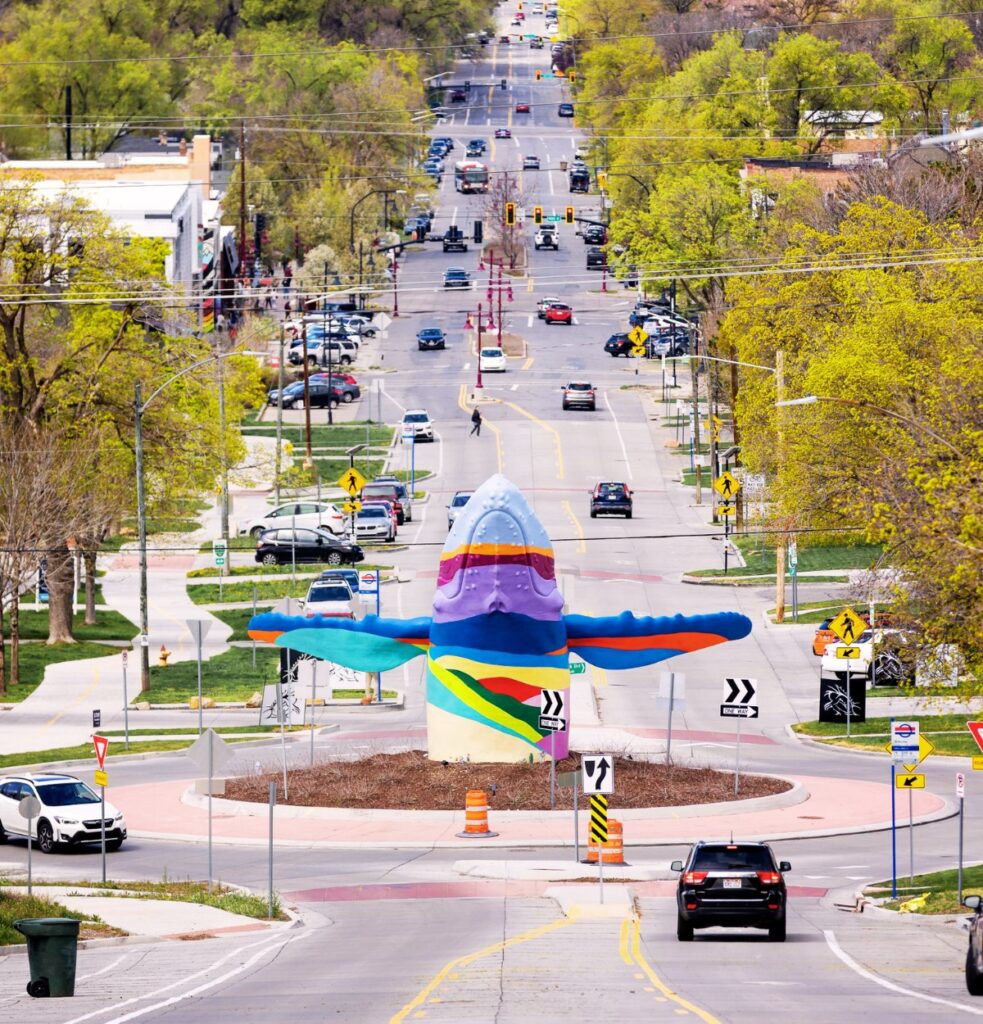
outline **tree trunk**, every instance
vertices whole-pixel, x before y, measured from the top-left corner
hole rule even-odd
[[[97,625],[95,594],[96,552],[87,550],[83,553],[85,572],[85,625]]]
[[[11,686],[19,686],[19,648],[20,644],[19,629],[19,595],[15,595],[10,614],[10,630],[11,640],[9,674]]]
[[[3,597],[5,590],[2,579],[0,579],[0,695],[6,694],[6,652],[4,634]]]
[[[47,641],[49,645],[61,643],[74,643],[72,602],[74,577],[73,553],[66,548],[59,548],[49,551],[47,558],[47,578],[49,594],[49,633]]]

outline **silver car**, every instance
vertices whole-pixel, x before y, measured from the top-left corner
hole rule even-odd
[[[453,496],[450,503],[447,505],[448,523],[448,529],[452,528],[459,514],[474,492],[472,491],[458,491]]]
[[[355,516],[354,527],[356,540],[379,540],[387,542],[395,540],[395,532],[391,516],[383,505],[376,506],[364,506]]]

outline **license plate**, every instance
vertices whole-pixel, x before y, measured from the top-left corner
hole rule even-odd
[[[729,889],[741,888],[741,880],[737,878],[725,878],[723,881],[723,887]]]

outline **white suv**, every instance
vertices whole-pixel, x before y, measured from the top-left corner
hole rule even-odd
[[[248,535],[258,538],[263,531],[280,527],[326,528],[336,535],[344,533],[346,526],[346,516],[334,505],[309,501],[307,502],[290,502],[273,509],[262,516],[243,521],[238,530],[239,536]]]
[[[34,796],[41,804],[39,814],[30,820],[32,838],[44,854],[54,853],[62,842],[71,845],[101,843],[100,796],[84,782],[70,775],[45,773],[41,774],[3,777],[0,781],[0,841],[7,836],[28,836],[28,819],[21,816],[18,805],[25,797]],[[118,850],[128,833],[122,813],[106,800],[105,807],[106,850]]]
[[[425,441],[433,442],[435,438],[432,421],[425,409],[410,409],[405,412],[402,421],[402,431],[407,434],[411,429],[414,433],[417,442]]]

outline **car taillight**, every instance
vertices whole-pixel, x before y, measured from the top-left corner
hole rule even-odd
[[[689,871],[684,874],[683,879],[684,884],[701,884],[705,882],[708,872],[704,871]]]
[[[762,884],[769,885],[778,885],[781,881],[781,874],[777,872],[767,871],[758,871],[756,873]]]

